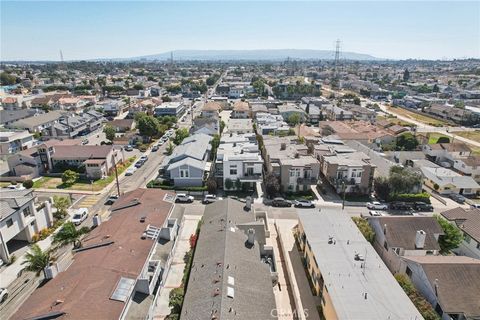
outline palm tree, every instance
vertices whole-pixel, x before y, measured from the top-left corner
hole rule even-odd
[[[81,247],[80,237],[91,230],[87,227],[83,227],[77,230],[74,224],[70,221],[65,223],[59,231],[59,232],[54,235],[53,240],[53,244],[56,244],[60,246],[64,246],[69,244],[73,244],[75,248]]]
[[[26,270],[36,272],[37,276],[48,266],[54,261],[52,253],[50,250],[43,251],[37,244],[33,244],[30,251],[25,256],[25,261],[22,262],[22,264],[27,264]]]

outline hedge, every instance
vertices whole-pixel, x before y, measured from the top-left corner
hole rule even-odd
[[[170,185],[153,180],[147,184],[147,188],[159,188],[163,190],[170,190],[189,191],[207,191],[207,186],[195,187],[178,187]]]
[[[393,201],[414,202],[424,202],[430,204],[430,194],[426,192],[422,192],[424,193],[410,194],[397,194],[391,195],[390,200]]]

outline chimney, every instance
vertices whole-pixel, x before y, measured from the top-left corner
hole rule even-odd
[[[249,195],[246,199],[246,203],[244,207],[245,212],[246,211],[250,211],[251,209],[252,203],[252,199]]]
[[[426,236],[426,232],[422,230],[418,230],[416,233],[415,241],[415,245],[416,249],[423,249],[425,245]]]
[[[247,230],[247,237],[248,235],[247,243],[251,246],[253,246],[255,241],[255,230],[251,228]]]

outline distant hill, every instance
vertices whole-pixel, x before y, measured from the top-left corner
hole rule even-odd
[[[330,50],[289,49],[272,49],[268,50],[177,50],[173,51],[173,56],[174,60],[260,60],[284,60],[288,58],[300,60],[333,60],[335,56],[335,52]],[[341,59],[352,60],[382,60],[382,59],[366,54],[350,52],[341,52]],[[171,56],[171,52],[135,57],[128,59],[121,60],[168,60]]]

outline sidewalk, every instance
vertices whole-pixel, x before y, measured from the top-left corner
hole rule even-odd
[[[154,319],[158,320],[163,319],[170,314],[169,301],[169,294],[172,289],[180,287],[182,283],[183,274],[185,266],[184,259],[185,254],[190,250],[190,236],[195,233],[198,223],[201,218],[199,215],[184,215],[184,224],[180,233],[177,239],[177,243],[172,262],[164,285],[160,287],[160,293],[159,291],[154,311]]]

